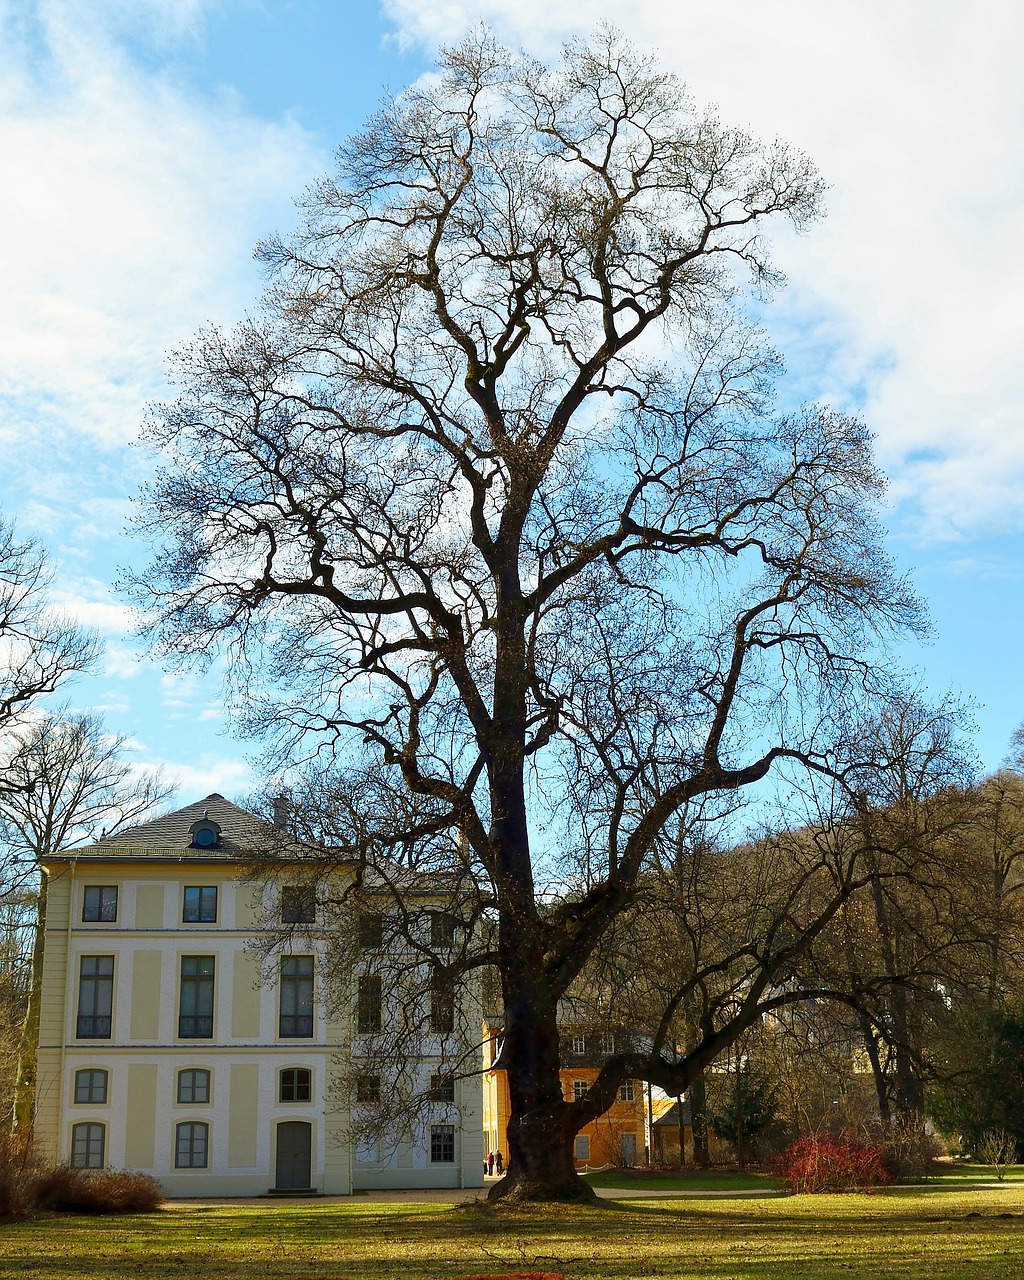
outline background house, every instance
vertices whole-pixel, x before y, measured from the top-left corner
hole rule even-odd
[[[299,888],[243,880],[253,852],[283,833],[214,793],[202,801],[84,848],[50,859],[42,869],[49,882],[42,981],[35,1134],[45,1153],[78,1166],[135,1168],[157,1176],[171,1196],[230,1196],[309,1190],[337,1194],[372,1186],[441,1187],[482,1185],[480,1087],[476,1080],[458,1081],[444,1104],[428,1105],[400,1141],[357,1150],[352,1135],[352,1109],[337,1081],[360,1035],[352,1008],[324,1000],[330,922]],[[273,930],[268,922],[298,926],[262,977],[254,943]],[[332,982],[349,982],[355,991],[354,975],[332,975]]]

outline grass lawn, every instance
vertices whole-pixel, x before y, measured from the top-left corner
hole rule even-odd
[[[526,1268],[562,1271],[568,1280],[632,1280],[638,1276],[691,1280],[1024,1280],[1024,1188],[1010,1185],[991,1191],[904,1189],[892,1194],[717,1200],[604,1201],[593,1207],[490,1211],[484,1208],[362,1202],[207,1206],[177,1204],[159,1213],[125,1218],[67,1217],[0,1226],[0,1276],[29,1280],[233,1280],[240,1277],[315,1280],[343,1275],[356,1280],[412,1280]]]
[[[763,1173],[733,1169],[660,1172],[614,1169],[585,1175],[587,1181],[594,1187],[638,1190],[644,1188],[655,1191],[679,1190],[684,1193],[688,1191],[731,1191],[781,1188],[784,1184],[781,1180]]]

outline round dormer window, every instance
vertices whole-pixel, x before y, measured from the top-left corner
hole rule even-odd
[[[203,816],[190,827],[191,847],[195,848],[210,849],[216,848],[220,846],[221,829],[219,825],[209,817],[208,812],[204,811]]]

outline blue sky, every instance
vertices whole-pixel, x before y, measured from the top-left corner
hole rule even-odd
[[[586,6],[552,6],[547,0],[356,3],[334,0],[0,0],[0,507],[52,549],[60,602],[103,633],[108,651],[103,673],[68,690],[73,705],[100,707],[112,729],[131,735],[139,765],[164,762],[180,781],[182,803],[215,788],[237,797],[251,785],[247,746],[228,735],[215,676],[169,675],[137,649],[128,611],[112,589],[117,565],[141,558],[122,531],[150,463],[133,445],[145,402],[164,393],[164,355],[206,322],[230,323],[252,305],[261,283],[250,253],[257,238],[292,224],[292,199],[330,163],[332,148],[374,110],[386,88],[398,90],[429,68],[434,48],[482,17],[513,45],[549,57],[563,40],[605,17],[659,54],[700,100],[717,102],[723,119],[804,147],[830,182],[829,217],[806,237],[780,240],[776,256],[790,279],[765,316],[787,359],[793,394],[856,409],[873,426],[892,485],[892,550],[931,605],[938,639],[902,655],[936,695],[952,688],[976,703],[977,749],[985,768],[996,768],[1024,711],[1024,677],[1018,657],[1024,583],[1024,426],[1020,392],[1024,269],[1024,97],[1017,65],[1024,15],[1016,1],[880,0],[736,0],[714,9],[684,0],[594,0]]]

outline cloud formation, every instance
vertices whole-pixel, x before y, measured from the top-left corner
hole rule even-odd
[[[781,240],[777,255],[791,285],[767,314],[803,393],[861,410],[875,430],[906,528],[929,540],[1024,528],[1024,422],[1015,384],[1024,353],[1017,311],[1024,275],[1020,246],[1024,213],[1024,84],[1016,62],[1024,31],[1024,9],[1014,0],[984,0],[971,6],[940,0],[924,5],[893,5],[887,0],[775,0],[734,0],[727,6],[680,5],[677,0],[598,0],[584,9],[532,0],[448,0],[384,0],[399,41],[429,45],[456,40],[480,17],[515,47],[549,58],[563,41],[605,19],[658,53],[664,65],[681,75],[698,102],[716,101],[724,121],[749,127],[765,139],[780,135],[812,155],[831,185],[828,220],[805,237]]]
[[[250,306],[259,281],[249,255],[253,241],[290,214],[290,199],[324,163],[300,128],[253,118],[226,92],[208,100],[176,83],[172,72],[148,69],[132,39],[163,44],[186,34],[202,15],[199,0],[98,0],[86,6],[51,0],[28,5],[0,0],[0,149],[5,156],[4,193],[0,213],[0,448],[16,455],[29,444],[60,449],[69,438],[86,436],[101,447],[119,447],[136,435],[143,401],[161,390],[165,351],[206,321],[230,321]]]

